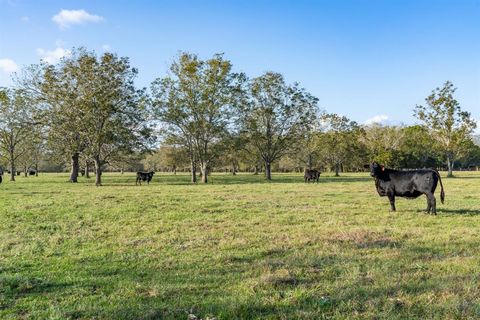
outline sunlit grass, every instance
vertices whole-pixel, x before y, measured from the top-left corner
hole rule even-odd
[[[102,187],[94,187],[94,179],[81,178],[79,184],[68,184],[66,174],[45,174],[38,177],[19,177],[16,183],[5,181],[0,186],[0,319],[142,319],[187,318],[189,314],[220,319],[245,318],[404,318],[479,318],[480,312],[480,173],[458,173],[456,179],[444,179],[446,202],[443,206],[437,200],[438,216],[425,215],[422,211],[427,205],[424,197],[414,200],[397,199],[397,213],[390,213],[388,200],[377,195],[371,178],[365,173],[343,175],[339,178],[322,175],[319,184],[305,184],[301,175],[275,174],[273,183],[266,182],[262,176],[213,174],[208,185],[190,185],[188,175],[156,174],[151,185],[135,186],[134,174],[104,174]]]

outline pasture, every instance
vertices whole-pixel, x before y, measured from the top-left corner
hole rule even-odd
[[[190,185],[188,175],[155,174],[151,185],[135,186],[135,174],[103,174],[103,187],[94,187],[94,179],[79,178],[79,184],[69,184],[67,174],[43,174],[39,177],[21,177],[14,183],[5,180],[0,186],[0,319],[188,319],[255,319],[279,319],[412,318],[463,319],[480,318],[480,173],[456,172],[456,178],[443,179],[447,199],[443,206],[438,199],[438,216],[425,215],[422,211],[426,206],[425,196],[415,200],[397,199],[397,213],[390,213],[388,199],[377,196],[372,178],[367,173],[345,174],[338,178],[322,174],[319,184],[305,184],[300,174],[274,174],[272,183],[266,182],[262,176],[213,174],[208,185]]]

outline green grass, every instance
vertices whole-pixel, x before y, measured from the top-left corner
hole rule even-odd
[[[367,173],[343,175],[339,178],[322,175],[320,184],[304,184],[300,175],[274,175],[273,183],[266,183],[262,176],[243,175],[233,176],[214,174],[209,185],[189,185],[187,175],[155,175],[153,184],[135,187],[133,174],[104,174],[104,187],[95,188],[93,179],[82,178],[78,184],[66,184],[67,174],[45,174],[38,177],[19,177],[16,183],[5,181],[0,185],[0,319],[187,319],[190,313],[202,318],[231,319],[255,318],[276,319],[367,318],[418,319],[471,319],[480,317],[480,173],[457,173],[457,178],[443,180],[446,191],[446,202],[443,206],[438,199],[438,216],[425,215],[422,211],[427,205],[424,197],[414,200],[397,199],[397,213],[390,213],[388,200],[376,194],[373,181]]]

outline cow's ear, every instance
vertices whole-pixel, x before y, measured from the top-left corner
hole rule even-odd
[[[385,171],[385,167],[383,166],[381,166],[381,171]]]

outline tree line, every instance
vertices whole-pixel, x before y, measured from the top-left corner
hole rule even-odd
[[[413,106],[411,111],[419,121],[419,125],[403,126],[361,125],[339,114],[329,113],[319,107],[318,99],[296,83],[287,83],[281,73],[267,72],[254,78],[233,70],[232,63],[221,54],[216,54],[209,59],[203,59],[192,53],[180,53],[174,60],[167,74],[154,80],[149,89],[134,86],[139,71],[131,65],[129,59],[110,52],[100,55],[81,47],[54,65],[43,62],[26,67],[14,77],[14,86],[0,89],[0,151],[3,167],[10,171],[10,180],[14,181],[17,168],[37,171],[41,160],[70,167],[70,182],[77,182],[80,173],[95,172],[96,185],[101,185],[101,176],[106,167],[120,168],[142,161],[148,169],[167,168],[175,173],[178,168],[188,168],[193,184],[199,175],[205,184],[211,171],[225,168],[234,174],[240,170],[249,170],[256,174],[262,170],[268,180],[272,179],[272,170],[299,170],[317,168],[336,172],[361,170],[364,164],[374,159],[388,166],[402,168],[446,168],[450,177],[454,167],[478,167],[480,163],[480,148],[472,133],[477,126],[469,113],[463,110],[454,96],[456,88],[448,81],[441,87],[434,89],[422,105]]]

